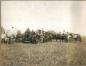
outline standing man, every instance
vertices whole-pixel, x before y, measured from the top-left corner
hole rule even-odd
[[[5,43],[5,38],[6,36],[5,32],[1,34],[1,43]]]

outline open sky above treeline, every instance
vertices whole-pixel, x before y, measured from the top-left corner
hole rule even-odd
[[[21,30],[23,33],[28,27],[32,30],[42,29],[42,27],[45,31],[50,30],[52,30],[57,32],[61,32],[65,30],[65,31],[70,32],[79,33],[83,35],[86,35],[86,1],[2,1],[1,4],[1,25],[5,28],[3,29],[9,30],[13,29],[10,27],[14,27],[15,30]]]

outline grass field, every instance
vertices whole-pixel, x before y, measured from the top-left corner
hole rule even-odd
[[[58,42],[52,42],[37,44],[24,43],[26,44],[19,43],[11,44],[5,45],[7,44],[1,44],[0,47],[0,66],[77,66],[75,65],[80,66],[86,66],[86,45],[85,38],[84,38],[82,43],[78,42],[72,43],[61,43],[61,44]]]

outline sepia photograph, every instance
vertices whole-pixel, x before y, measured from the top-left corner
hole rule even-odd
[[[15,1],[1,1],[1,23],[0,30],[1,28],[0,35],[1,33],[0,48],[0,66],[86,66],[86,1],[23,1],[17,1],[13,0]]]

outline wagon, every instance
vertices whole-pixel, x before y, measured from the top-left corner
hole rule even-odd
[[[25,43],[32,43],[31,38],[32,37],[25,37],[24,35],[22,42]]]

